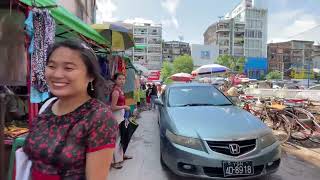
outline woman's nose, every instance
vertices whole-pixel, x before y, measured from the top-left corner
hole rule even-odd
[[[64,76],[64,72],[63,68],[55,68],[57,69],[53,70],[52,75],[52,77],[57,78],[63,78]]]

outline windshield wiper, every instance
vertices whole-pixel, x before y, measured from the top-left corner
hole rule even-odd
[[[229,106],[234,105],[230,103],[226,103],[224,104],[217,104],[213,106]]]
[[[179,107],[193,106],[214,106],[214,104],[204,103],[189,103],[191,104],[187,104],[179,105]]]

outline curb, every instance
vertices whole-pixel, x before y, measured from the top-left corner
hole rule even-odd
[[[296,156],[301,159],[314,165],[315,166],[320,167],[320,153],[318,153],[314,151],[292,143],[286,143],[282,145],[281,144],[282,149],[286,152],[292,155]]]

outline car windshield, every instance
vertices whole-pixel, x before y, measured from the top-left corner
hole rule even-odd
[[[173,107],[194,106],[225,106],[232,105],[232,103],[219,91],[216,88],[208,86],[194,86],[190,87],[174,87],[170,89],[168,103],[169,101],[169,106]]]

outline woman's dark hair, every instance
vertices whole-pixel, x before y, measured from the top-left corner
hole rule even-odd
[[[94,79],[92,83],[93,83],[94,90],[91,90],[91,88],[89,84],[87,86],[87,91],[90,97],[99,99],[100,100],[105,101],[104,92],[105,81],[103,77],[101,76],[100,72],[101,72],[96,55],[95,55],[94,51],[83,42],[79,40],[67,40],[65,41],[57,42],[51,46],[51,47],[48,52],[47,59],[47,64],[50,57],[55,50],[61,47],[70,48],[68,49],[74,50],[79,52],[81,56],[81,58],[86,67],[88,75]]]
[[[118,78],[120,76],[124,76],[124,77],[126,76],[122,73],[115,73],[113,77],[113,81],[115,82]]]

